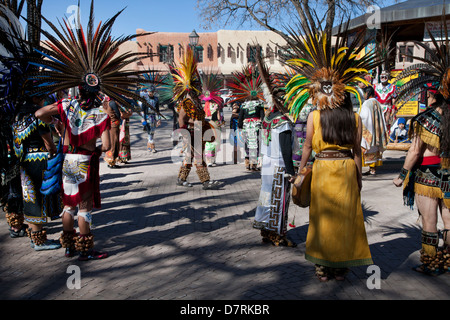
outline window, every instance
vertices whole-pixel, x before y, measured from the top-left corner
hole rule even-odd
[[[164,63],[168,63],[174,60],[174,53],[173,46],[171,45],[159,45],[158,50],[159,48],[159,58],[160,62]]]
[[[213,52],[213,47],[210,45],[208,45],[207,54],[207,56],[209,60],[213,60],[214,53]]]
[[[411,57],[414,53],[414,47],[412,46],[401,45],[399,48],[399,54],[398,61],[401,62],[413,62],[413,58]],[[408,55],[410,56],[405,56]]]
[[[184,49],[183,46],[179,45],[179,58],[181,58],[182,57],[184,53]]]
[[[196,46],[194,51],[197,59],[198,63],[202,63],[203,61],[203,56],[204,48],[201,46]]]
[[[261,57],[263,54],[263,50],[261,46],[248,46],[247,49],[247,54],[248,62],[251,63],[256,63],[256,58],[257,50],[259,49],[260,52],[259,53]]]

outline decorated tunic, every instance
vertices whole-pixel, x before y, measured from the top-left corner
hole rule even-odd
[[[286,158],[286,152],[284,144],[280,138],[283,133],[292,132],[292,126],[288,118],[279,113],[276,116],[266,117],[263,123],[263,142],[261,150],[263,156],[262,171],[262,184],[258,204],[255,215],[253,226],[255,228],[274,232],[280,236],[284,236],[287,230],[288,211],[290,200],[290,185],[287,174],[293,174],[294,172],[292,161],[292,149],[288,147],[290,154]]]
[[[42,195],[40,191],[43,179],[43,174],[47,167],[47,161],[49,154],[41,136],[51,132],[49,126],[34,116],[34,112],[37,111],[37,107],[28,105],[23,107],[16,117],[13,127],[14,135],[14,148],[16,156],[20,161],[20,172],[22,184],[22,195],[25,221],[34,224],[45,224],[49,218],[53,218],[58,216],[62,208],[59,195],[49,196]]]
[[[255,160],[259,158],[259,131],[261,127],[261,123],[264,116],[264,108],[261,102],[252,100],[243,103],[241,107],[239,119],[239,129],[243,130],[243,134],[245,145],[245,157]]]
[[[386,112],[391,110],[393,103],[393,99],[395,98],[395,94],[396,86],[388,83],[385,87],[382,83],[380,83],[375,86],[375,96],[376,98],[379,102],[382,108],[383,113],[387,113]]]
[[[90,141],[101,136],[104,131],[111,129],[111,120],[107,113],[101,108],[83,109],[78,100],[69,100],[65,99],[58,103],[59,114],[66,127],[69,137],[69,142],[65,142],[64,152],[65,156],[63,167],[63,199],[64,205],[75,207],[82,201],[82,197],[89,192],[92,192],[94,208],[101,208],[99,170],[99,164],[100,150],[90,151],[81,147]]]

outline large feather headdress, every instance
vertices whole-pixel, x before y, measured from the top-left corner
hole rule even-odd
[[[197,97],[201,96],[202,90],[202,84],[199,72],[198,71],[198,63],[196,59],[193,51],[191,47],[187,47],[183,56],[181,60],[177,64],[173,65],[169,65],[170,71],[172,75],[173,79],[173,101],[182,101],[189,95]]]
[[[219,105],[223,105],[223,100],[220,95],[220,90],[223,85],[223,79],[219,74],[212,71],[208,71],[201,74],[202,89],[203,89],[202,95],[200,97],[202,101],[215,103]]]
[[[346,91],[355,94],[361,100],[359,93],[354,86],[358,81],[369,85],[363,76],[381,63],[374,52],[367,52],[363,55],[363,50],[372,39],[364,39],[365,33],[359,33],[352,42],[348,44],[349,39],[347,31],[348,23],[339,28],[335,43],[335,49],[332,48],[332,40],[329,34],[318,27],[306,24],[301,25],[303,36],[291,29],[287,49],[287,54],[283,56],[281,60],[296,73],[289,82],[286,87],[285,103],[294,119],[298,116],[304,105],[311,99],[313,104],[320,110],[338,108],[344,102]]]
[[[104,23],[100,22],[96,29],[94,25],[94,1],[92,0],[88,24],[86,31],[82,28],[80,14],[75,30],[71,29],[70,24],[64,19],[60,23],[61,31],[45,17],[41,17],[52,29],[56,36],[44,30],[40,31],[48,38],[36,51],[43,55],[46,59],[31,59],[30,63],[40,68],[40,72],[34,74],[30,77],[35,83],[34,89],[30,94],[48,94],[70,88],[78,87],[92,95],[105,94],[126,108],[131,109],[135,107],[135,101],[140,101],[147,106],[146,101],[137,94],[140,85],[150,81],[141,76],[144,71],[135,71],[130,69],[130,65],[149,55],[145,53],[135,53],[131,52],[119,53],[119,47],[126,42],[145,34],[122,36],[118,38],[113,38],[111,31],[116,20],[123,10],[118,12]]]
[[[164,75],[161,72],[154,69],[149,68],[144,72],[143,71],[142,76],[145,81],[141,83],[141,91],[143,90],[147,90],[151,92],[156,92],[160,89],[163,84]]]
[[[264,101],[263,84],[263,80],[259,72],[258,67],[254,64],[250,64],[243,66],[241,71],[237,71],[232,73],[232,78],[228,84],[228,86],[232,91],[230,103],[237,102],[243,102],[247,100],[258,100]]]
[[[421,62],[412,65],[404,70],[396,77],[397,85],[396,91],[397,95],[396,101],[396,105],[399,109],[407,102],[422,92],[425,87],[431,87],[438,91],[446,100],[450,99],[450,64],[449,43],[446,19],[444,8],[442,19],[441,40],[437,40],[433,34],[428,30],[434,49],[430,48],[427,43],[423,43],[418,41],[413,41],[418,47],[423,48],[426,53],[425,57],[405,55]]]
[[[161,84],[158,88],[159,99],[160,99],[161,104],[168,104],[175,103],[174,98],[173,100],[174,92],[174,83],[173,74],[170,72],[163,75],[161,80]],[[173,66],[169,68],[173,71]]]

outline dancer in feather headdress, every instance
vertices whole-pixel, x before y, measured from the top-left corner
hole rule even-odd
[[[261,174],[261,189],[253,223],[253,227],[260,230],[263,242],[279,246],[296,247],[295,243],[287,238],[287,225],[290,200],[291,180],[295,174],[293,158],[293,125],[287,114],[288,110],[284,106],[281,99],[284,94],[284,87],[289,77],[278,74],[270,74],[268,69],[262,58],[257,56],[259,74],[263,83],[262,88],[267,111],[263,117],[261,125],[262,129],[261,146],[262,167]]]
[[[428,109],[416,116],[411,121],[409,135],[411,139],[411,145],[402,169],[398,178],[394,179],[394,184],[399,187],[403,185],[404,203],[412,208],[415,201],[422,221],[422,236],[421,265],[412,269],[420,272],[432,275],[438,275],[448,271],[449,260],[445,254],[450,249],[450,238],[448,234],[450,227],[450,92],[450,55],[448,51],[449,45],[447,30],[446,16],[444,11],[442,21],[441,40],[437,40],[430,31],[429,33],[435,50],[420,42],[415,42],[416,45],[424,49],[430,57],[412,57],[422,62],[405,69],[397,78],[400,81],[412,75],[419,75],[397,88],[398,97],[397,101],[399,109],[410,99],[416,95],[426,93]],[[439,248],[439,241],[440,233],[437,226],[439,210],[445,227],[442,232],[444,246]]]
[[[144,78],[152,82],[150,85],[143,85],[143,86],[139,94],[147,101],[147,105],[152,107],[145,106],[140,103],[139,104],[141,107],[141,112],[142,122],[144,129],[148,134],[147,149],[149,152],[156,153],[157,151],[155,145],[154,137],[156,130],[161,124],[161,116],[159,115],[160,105],[160,99],[158,95],[158,91],[157,84],[162,82],[162,77],[159,72],[155,71],[149,71],[148,73],[144,74]]]
[[[222,185],[217,181],[212,181],[206,164],[204,160],[205,141],[203,137],[207,131],[212,130],[211,126],[205,118],[205,113],[202,106],[200,97],[202,93],[202,83],[192,48],[188,47],[185,51],[184,55],[177,65],[170,66],[170,71],[174,81],[173,88],[173,99],[177,105],[179,117],[179,126],[187,136],[182,137],[186,140],[187,148],[185,158],[179,172],[177,185],[188,187],[192,186],[187,179],[194,163],[200,181],[203,185],[203,189],[217,189]],[[213,143],[214,135],[209,135],[212,136],[209,140]]]
[[[358,55],[371,39],[364,40],[364,34],[360,32],[352,43],[348,45],[347,23],[339,30],[336,40],[336,48],[332,50],[330,35],[324,32],[316,25],[301,25],[303,36],[291,30],[291,39],[288,44],[291,53],[282,60],[296,73],[286,86],[285,104],[294,120],[298,117],[302,109],[310,99],[317,109],[309,114],[307,122],[307,133],[299,172],[302,173],[313,150],[316,154],[312,172],[310,211],[310,221],[306,243],[306,259],[316,264],[316,273],[321,281],[326,281],[333,276],[342,280],[348,267],[371,264],[372,260],[366,235],[360,198],[361,182],[361,121],[358,114],[354,113],[350,94],[360,95],[354,87],[358,81],[368,84],[363,76],[379,64],[373,52],[369,52],[359,59]]]
[[[46,95],[31,95],[30,92],[35,84],[29,80],[29,75],[39,71],[36,67],[28,65],[30,59],[39,59],[40,55],[33,51],[33,45],[26,40],[18,18],[20,14],[16,11],[17,16],[4,5],[0,5],[0,23],[1,27],[0,38],[1,48],[0,65],[2,82],[0,88],[2,99],[2,124],[7,125],[9,130],[13,129],[14,143],[9,145],[10,150],[15,150],[10,160],[17,159],[10,163],[11,167],[6,172],[15,170],[20,163],[21,198],[24,217],[14,210],[13,206],[8,206],[8,219],[11,223],[10,235],[14,237],[23,235],[24,231],[18,228],[24,218],[29,227],[28,234],[31,240],[32,248],[37,251],[57,249],[61,247],[58,241],[48,240],[44,226],[49,219],[57,218],[62,209],[62,205],[59,194],[53,195],[46,195],[40,192],[43,181],[43,176],[46,169],[48,157],[56,152],[56,147],[53,141],[50,126],[37,119],[34,114],[43,104]],[[10,195],[19,193],[20,187],[15,185],[17,180],[10,176]]]
[[[219,91],[223,85],[223,81],[219,74],[210,71],[202,74],[201,76],[203,92],[200,97],[204,104],[205,115],[210,125],[212,125],[215,138],[215,141],[211,142],[207,141],[205,144],[205,161],[208,166],[214,166],[216,163],[216,156],[220,146],[220,142],[221,128],[224,123],[223,109],[224,103]]]
[[[135,35],[113,38],[111,34],[112,28],[121,11],[95,29],[94,24],[94,4],[92,0],[86,33],[81,25],[79,16],[76,30],[72,30],[64,19],[60,30],[43,16],[43,20],[49,25],[56,36],[44,30],[41,31],[48,39],[37,51],[46,57],[45,61],[31,59],[31,64],[41,67],[42,71],[29,77],[36,83],[32,95],[45,94],[74,87],[79,89],[79,99],[66,99],[40,109],[35,115],[45,123],[60,123],[52,116],[59,115],[63,123],[60,131],[63,135],[65,159],[63,169],[63,199],[65,207],[61,215],[63,220],[63,233],[60,240],[66,249],[66,256],[73,256],[76,249],[80,253],[79,260],[101,259],[107,257],[107,253],[94,251],[94,241],[90,226],[92,222],[92,210],[101,206],[99,178],[99,158],[102,152],[108,151],[110,143],[108,131],[111,127],[109,98],[125,109],[135,108],[135,101],[140,101],[147,106],[147,101],[135,93],[141,84],[150,82],[141,77],[142,72],[128,69],[129,65],[143,58],[144,54],[128,52],[119,54],[119,47],[125,42],[139,36]],[[74,215],[78,205],[78,236],[74,229]],[[102,136],[102,146],[97,148],[96,141]]]
[[[264,103],[263,82],[256,65],[248,64],[242,68],[242,71],[233,73],[233,77],[228,85],[232,93],[230,103],[236,102],[241,103],[238,127],[242,132],[244,138],[245,148],[245,168],[249,171],[259,171],[258,164],[260,150],[259,146],[260,144],[259,133],[264,115]]]

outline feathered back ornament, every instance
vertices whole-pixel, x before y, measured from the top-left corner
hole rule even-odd
[[[269,97],[266,96],[264,99],[270,105],[269,101],[273,102],[273,106],[269,106],[275,108],[283,114],[288,115],[289,111],[284,104],[285,88],[287,84],[290,80],[293,75],[288,73],[271,73],[269,68],[260,55],[257,55],[257,66],[263,82],[267,89]]]
[[[174,83],[173,88],[173,94],[174,92],[173,100],[176,101],[184,100],[188,95],[199,97],[202,92],[202,84],[198,70],[198,64],[195,58],[194,52],[191,47],[187,47],[184,55],[178,64],[171,66],[169,65],[173,79]]]
[[[223,81],[220,75],[211,71],[202,74],[201,77],[202,87],[203,91],[200,97],[202,101],[215,103],[222,107],[224,101],[220,95],[220,90],[223,85]]]
[[[150,68],[142,74],[142,78],[146,81],[141,83],[141,90],[147,90],[151,92],[157,92],[163,84],[164,75],[159,71]]]
[[[140,101],[147,106],[146,101],[137,94],[140,84],[150,82],[141,76],[144,71],[134,71],[129,68],[132,63],[139,61],[148,55],[144,53],[138,53],[128,52],[119,54],[119,47],[126,42],[145,34],[122,36],[114,39],[111,34],[114,23],[123,10],[118,12],[104,23],[100,22],[95,29],[94,24],[94,1],[92,0],[86,34],[81,24],[81,19],[79,14],[76,30],[71,29],[70,24],[64,19],[60,23],[61,31],[45,17],[41,17],[50,27],[56,35],[41,29],[41,33],[48,38],[40,48],[35,50],[44,56],[46,60],[36,59],[31,59],[30,64],[40,67],[42,71],[34,74],[30,77],[35,83],[34,89],[29,94],[36,95],[49,94],[65,89],[77,87],[90,96],[95,96],[101,93],[106,95],[128,109],[135,109],[135,101]]]
[[[241,71],[233,72],[231,81],[228,84],[229,89],[230,87],[232,93],[230,103],[237,102],[243,102],[249,100],[256,100],[258,99],[264,101],[263,86],[262,88],[263,81],[257,66],[253,64],[249,64],[244,66]]]
[[[159,98],[162,105],[163,104],[170,104],[176,102],[173,100],[174,90],[173,92],[174,86],[174,81],[173,76],[171,72],[162,75],[161,84],[158,89]],[[173,66],[169,69],[173,70]]]
[[[371,39],[364,40],[365,34],[360,32],[350,45],[348,41],[348,23],[339,29],[335,44],[335,49],[332,48],[332,40],[328,34],[317,27],[306,24],[302,24],[301,28],[304,34],[300,35],[291,29],[288,44],[288,54],[282,57],[282,61],[296,73],[289,82],[286,87],[285,105],[290,111],[295,120],[304,106],[311,97],[313,104],[320,110],[338,108],[344,101],[346,91],[354,94],[361,100],[359,93],[354,87],[358,81],[370,85],[364,78],[365,73],[381,64],[374,51],[366,52],[364,56],[359,56]]]
[[[381,66],[382,70],[386,70],[386,71],[391,69],[392,54],[395,50],[395,44],[393,44],[394,37],[398,30],[396,30],[388,36],[386,29],[380,29],[380,40],[376,42],[376,53],[379,58],[381,62]]]
[[[424,57],[408,55],[405,56],[421,61],[405,69],[396,77],[397,85],[396,92],[397,96],[396,101],[396,106],[400,109],[403,105],[414,97],[421,93],[423,88],[432,86],[436,90],[447,100],[450,99],[450,63],[449,44],[445,11],[444,8],[442,18],[441,40],[437,40],[427,27],[434,49],[430,48],[428,44],[417,41],[413,41],[418,47],[423,48],[426,53]]]

